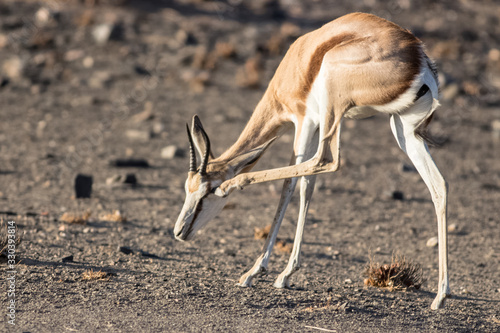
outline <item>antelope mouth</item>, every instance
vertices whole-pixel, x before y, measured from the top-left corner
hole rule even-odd
[[[202,205],[202,201],[200,201],[196,206],[194,213],[186,219],[184,219],[184,222],[181,229],[175,233],[174,234],[175,238],[178,240],[183,241],[187,241],[191,240],[194,236],[193,230],[196,223],[197,222],[195,222],[201,210]]]

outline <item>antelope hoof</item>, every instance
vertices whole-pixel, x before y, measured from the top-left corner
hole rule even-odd
[[[242,276],[237,284],[237,286],[244,287],[252,287],[252,279],[253,277],[246,274]]]
[[[281,289],[286,288],[290,288],[289,278],[279,276],[276,280],[273,285],[276,288]]]
[[[446,298],[448,298],[452,295],[448,294],[444,294],[446,293],[440,294],[438,293],[431,306],[432,311],[433,310],[436,310],[444,307]]]
[[[215,190],[214,194],[219,197],[223,198],[227,197],[229,193],[228,192],[224,190],[219,187]]]

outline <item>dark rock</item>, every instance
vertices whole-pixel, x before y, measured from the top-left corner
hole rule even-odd
[[[60,260],[64,263],[70,262],[74,262],[74,257],[73,255],[69,255],[69,256],[64,257]]]
[[[92,176],[84,175],[79,173],[75,179],[75,194],[76,198],[90,198],[92,190],[92,186],[93,180]]]
[[[408,165],[410,164],[403,163],[401,167],[402,172],[417,172],[417,169],[412,165]]]
[[[131,173],[127,174],[126,174],[125,178],[123,182],[123,183],[132,185],[136,185],[137,183],[137,178],[135,174]]]
[[[404,193],[400,191],[393,191],[392,194],[392,199],[397,200],[404,200]]]
[[[140,251],[142,256],[145,257],[150,258],[154,258],[158,259],[159,257],[157,255],[144,251],[140,250],[142,251]]]
[[[110,162],[111,166],[118,167],[137,167],[146,168],[150,167],[149,163],[144,159],[117,159]]]
[[[10,81],[9,80],[8,78],[2,78],[4,77],[0,78],[0,88],[2,88],[8,85]]]
[[[122,184],[137,185],[138,181],[136,175],[132,173],[129,173],[125,175],[117,175],[110,177],[106,180],[106,184],[111,186],[113,185]]]
[[[122,246],[121,246],[117,249],[121,252],[127,255],[132,254],[133,254],[134,251],[128,247]]]
[[[161,150],[161,154],[160,154],[163,159],[171,159],[175,157],[184,157],[184,150],[174,145],[170,145],[165,147]]]

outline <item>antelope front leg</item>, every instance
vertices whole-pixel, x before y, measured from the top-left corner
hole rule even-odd
[[[295,188],[297,180],[296,178],[284,180],[283,189],[277,211],[263,249],[263,252],[256,261],[254,265],[248,272],[241,276],[238,285],[240,286],[249,287],[252,285],[252,281],[255,276],[266,272],[270,256],[282,221],[287,207],[289,203]]]
[[[300,196],[300,209],[293,249],[287,266],[283,272],[279,275],[274,284],[274,287],[279,288],[286,288],[290,287],[289,279],[299,269],[300,265],[300,254],[303,234],[307,213],[313,192],[316,178],[315,174],[314,176],[301,177]]]

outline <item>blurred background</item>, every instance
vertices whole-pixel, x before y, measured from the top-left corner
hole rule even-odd
[[[459,132],[469,137],[473,128],[491,140],[499,137],[500,73],[500,7],[496,1],[419,1],[403,0],[330,1],[268,0],[188,1],[78,0],[16,1],[3,0],[0,4],[0,139],[1,173],[11,175],[1,177],[0,201],[11,207],[21,197],[35,194],[33,208],[39,209],[49,197],[41,195],[56,186],[54,194],[71,193],[73,177],[78,173],[93,173],[98,167],[104,170],[95,176],[100,184],[113,175],[105,168],[112,159],[123,157],[148,158],[150,162],[168,168],[146,174],[149,182],[164,182],[167,174],[184,172],[186,143],[184,124],[197,112],[210,133],[220,129],[224,135],[212,135],[216,156],[234,141],[262,94],[287,48],[297,37],[349,12],[358,11],[373,13],[408,28],[427,45],[428,53],[436,62],[440,71],[442,106],[431,128],[442,144],[457,139]],[[466,167],[478,173],[485,158],[493,152],[482,142],[474,146],[487,154]],[[349,122],[347,128],[357,125]]]

